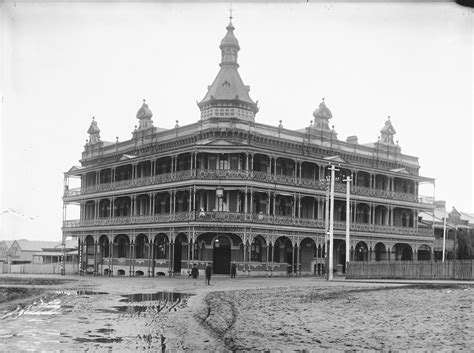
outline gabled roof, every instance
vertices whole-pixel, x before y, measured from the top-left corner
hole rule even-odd
[[[67,172],[67,173],[71,173],[77,171],[79,171],[85,168],[81,166],[74,166],[70,168]]]
[[[4,241],[0,241],[0,244],[4,243],[5,244],[7,249],[10,249],[11,245],[15,242],[12,240],[2,240]]]
[[[32,241],[23,239],[14,241],[18,244],[22,251],[42,251],[43,248],[54,248],[58,243],[59,242],[43,241]]]

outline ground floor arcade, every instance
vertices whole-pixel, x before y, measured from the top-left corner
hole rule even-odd
[[[186,275],[194,263],[202,272],[210,262],[214,274],[229,274],[232,262],[236,264],[238,275],[254,276],[309,275],[324,275],[326,266],[326,253],[325,237],[323,233],[307,234],[293,231],[284,233],[273,230],[237,229],[199,229],[191,227],[190,229],[145,231],[129,230],[87,233],[77,235],[79,244],[79,265],[81,275],[86,273],[98,275],[154,276],[179,274]],[[378,261],[429,260],[433,259],[433,246],[428,242],[385,240],[375,240],[362,236],[352,236],[350,253],[351,261]],[[345,273],[345,234],[335,234],[334,247],[334,268],[337,274]]]

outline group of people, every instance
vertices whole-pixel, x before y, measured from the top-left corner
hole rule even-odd
[[[212,268],[211,263],[207,263],[205,270],[205,277],[206,275],[205,283],[210,284],[211,277],[212,273]],[[193,266],[191,270],[190,275],[193,279],[193,284],[196,285],[197,278],[199,277],[199,271],[197,267],[197,264],[193,264]],[[236,276],[237,270],[235,262],[233,262],[231,266],[231,278],[235,278]]]

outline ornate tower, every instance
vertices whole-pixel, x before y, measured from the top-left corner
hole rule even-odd
[[[137,111],[136,117],[139,121],[139,125],[138,130],[142,130],[150,128],[153,128],[153,122],[151,119],[153,115],[151,111],[146,103],[145,99],[143,99],[143,103],[141,108]]]
[[[93,117],[89,128],[87,131],[87,132],[89,135],[89,140],[87,143],[87,145],[93,145],[98,143],[102,143],[102,141],[100,139],[100,130],[94,117]]]
[[[336,138],[337,135],[335,131],[329,127],[329,121],[332,117],[332,114],[328,107],[326,106],[324,97],[318,108],[315,109],[313,113],[314,119],[314,124],[310,126],[310,133],[321,136],[327,138]]]
[[[207,119],[214,118],[225,119],[236,118],[248,121],[254,121],[255,115],[258,111],[257,103],[252,100],[249,95],[250,87],[244,84],[238,72],[238,52],[240,48],[238,41],[233,32],[235,28],[232,23],[232,17],[230,17],[230,24],[226,27],[227,32],[220,45],[221,53],[221,68],[214,81],[208,88],[208,92],[198,105],[201,111],[201,119]]]
[[[384,127],[380,130],[381,134],[381,137],[380,142],[384,144],[393,145],[395,145],[394,140],[393,138],[396,133],[396,132],[390,120],[390,116],[389,116],[385,123]]]

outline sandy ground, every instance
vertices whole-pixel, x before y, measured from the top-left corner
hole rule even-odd
[[[34,276],[1,276],[0,281],[0,293],[8,288],[29,288],[34,296],[17,298],[0,304],[0,348],[5,351],[32,350],[58,350],[73,351],[96,350],[131,351],[203,351],[248,350],[292,351],[351,350],[470,350],[474,345],[474,287],[468,283],[422,284],[370,283],[342,281],[333,282],[312,278],[241,278],[215,277],[208,287],[202,278],[195,286],[189,278],[115,278],[70,276],[58,278],[69,281],[55,284],[58,276],[47,277],[48,281],[40,281]],[[177,299],[169,295],[126,297],[131,294],[156,293],[164,291],[190,294]]]

